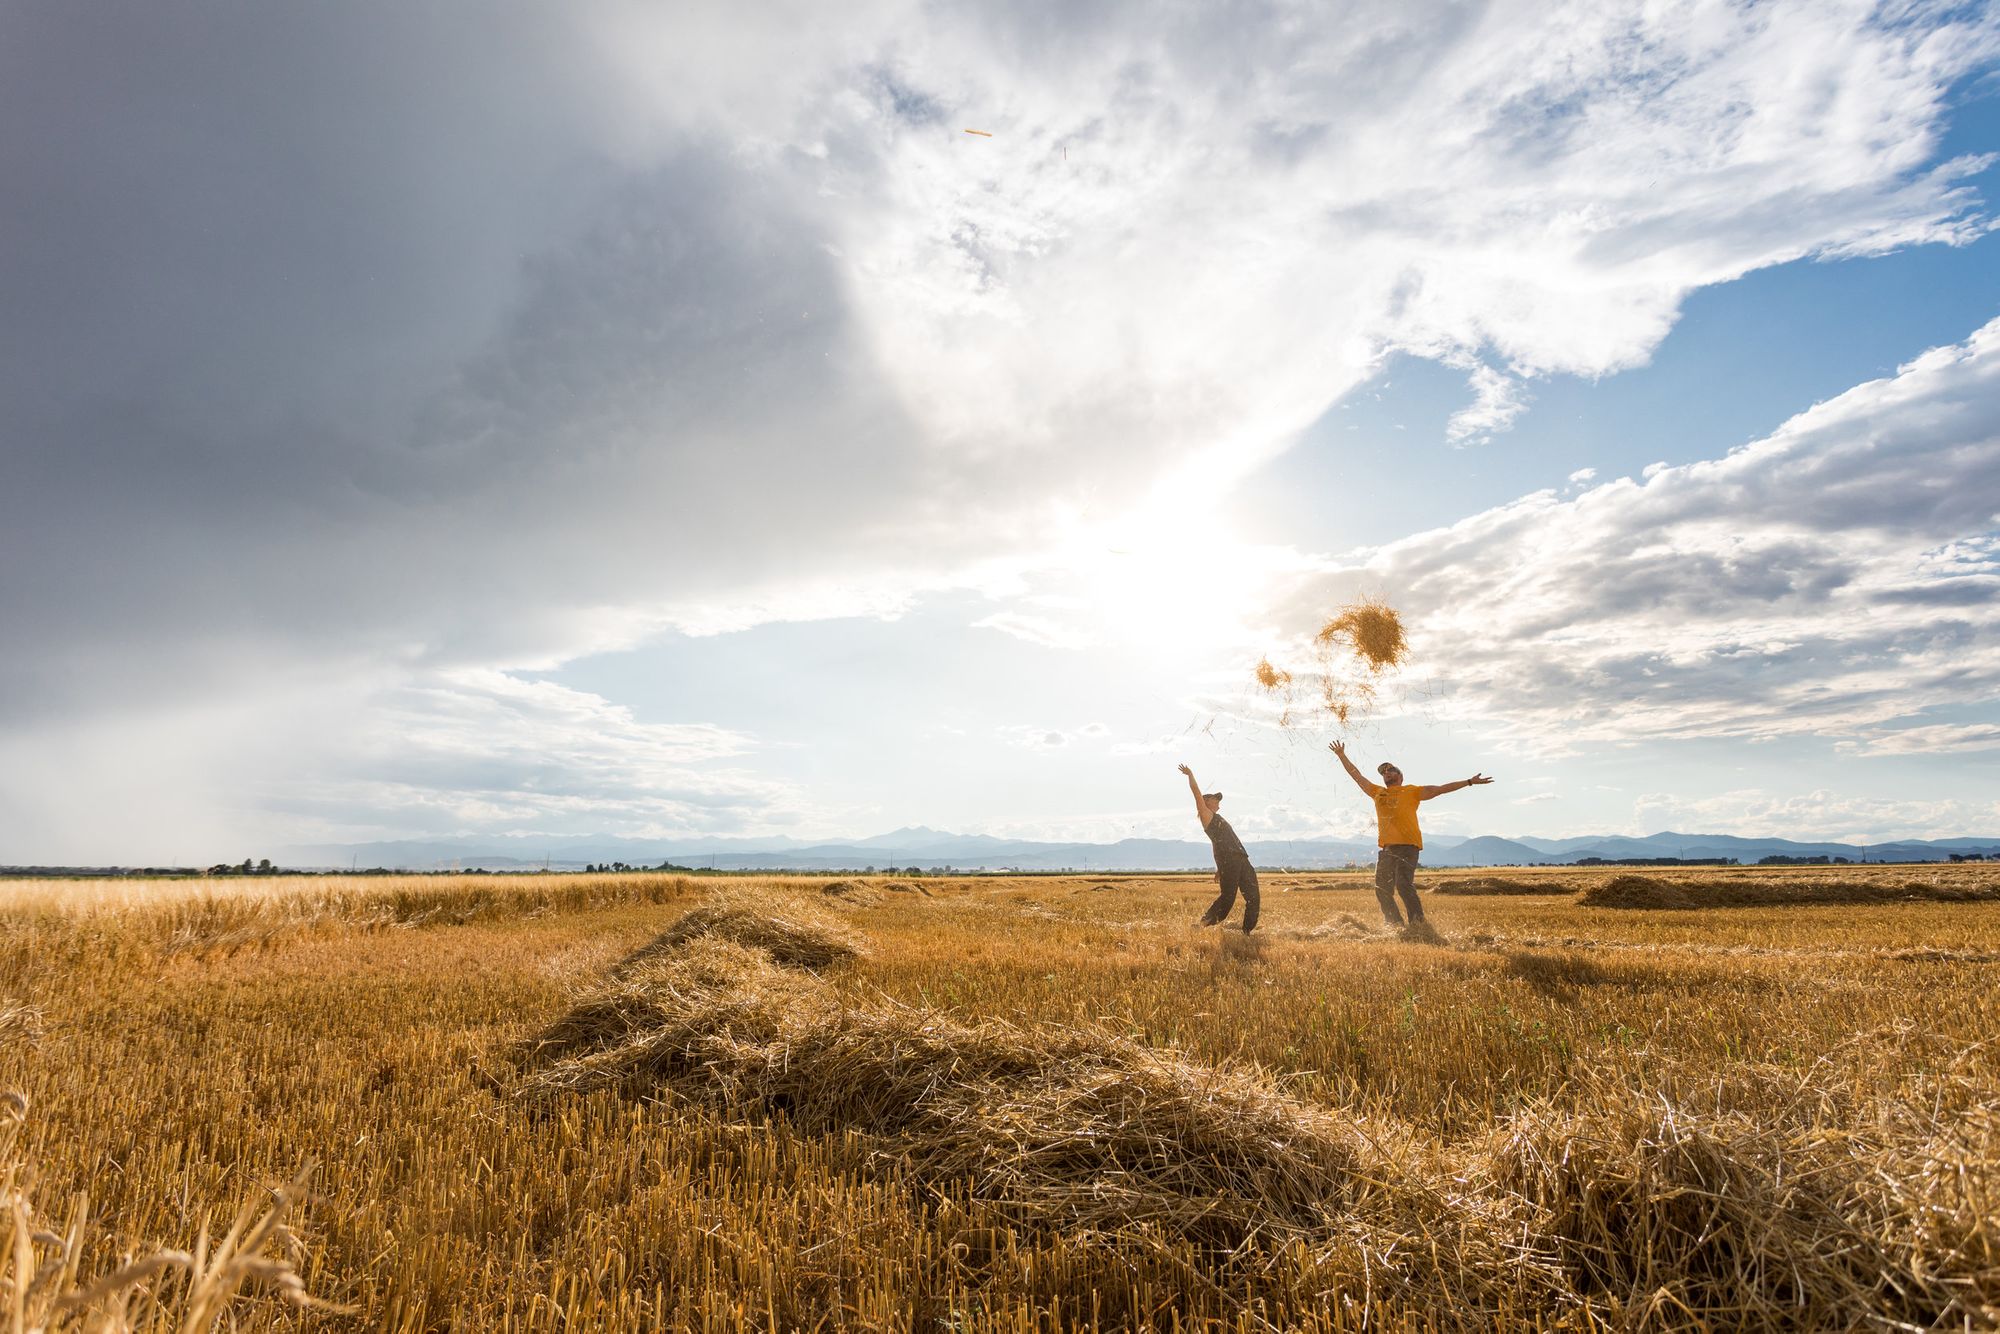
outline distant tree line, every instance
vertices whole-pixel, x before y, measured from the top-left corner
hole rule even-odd
[[[1579,866],[1631,866],[1654,867],[1691,866],[1738,866],[1738,859],[1732,857],[1710,858],[1640,857],[1606,858],[1594,856],[1577,859],[1573,864]]]
[[[621,862],[600,863],[587,863],[583,872],[590,874],[630,873],[648,870],[686,874],[702,874],[711,872],[715,868],[700,868],[680,865],[667,860],[655,867],[640,867]],[[951,866],[924,868],[913,865],[900,868],[894,866],[876,867],[869,864],[861,874],[875,874],[916,876],[955,873]],[[801,871],[807,868],[783,868],[787,871]]]

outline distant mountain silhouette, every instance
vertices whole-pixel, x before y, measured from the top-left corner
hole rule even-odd
[[[659,865],[664,862],[722,870],[820,870],[849,872],[909,866],[982,871],[1200,870],[1213,866],[1207,841],[1133,838],[1107,843],[1018,840],[913,827],[860,839],[811,842],[788,838],[635,839],[613,836],[469,835],[435,839],[304,846],[277,850],[280,865],[306,868],[385,867],[409,869],[577,869],[589,864]],[[1482,836],[1430,839],[1423,861],[1433,867],[1566,864],[1589,858],[1611,859],[1640,857],[1734,858],[1748,865],[1768,855],[1845,857],[1853,861],[1909,862],[1943,860],[1952,852],[2000,855],[2000,837],[1902,841],[1872,845],[1667,832],[1639,838],[1609,835],[1554,838]],[[1245,843],[1259,866],[1328,869],[1373,862],[1373,841],[1321,839],[1261,840],[1251,837]]]
[[[1424,860],[1432,865],[1461,866],[1519,865],[1552,861],[1553,857],[1519,841],[1492,836],[1479,836],[1447,848],[1426,847]]]

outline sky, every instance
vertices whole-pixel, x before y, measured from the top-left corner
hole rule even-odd
[[[1247,835],[1365,835],[1369,813],[1324,747],[1344,736],[1367,767],[1392,756],[1416,783],[1496,776],[1427,810],[1434,832],[1541,836],[1682,831],[1872,840],[2000,833],[2000,15],[1984,5],[1922,3],[915,4],[353,3],[303,8],[113,1],[0,7],[0,863],[206,862],[310,843],[501,833],[830,838],[912,826],[1064,840],[1193,835],[1184,761]],[[1260,658],[1311,678],[1316,628],[1360,596],[1400,610],[1411,656],[1344,725],[1255,686]]]

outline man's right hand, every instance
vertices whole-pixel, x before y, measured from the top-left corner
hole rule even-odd
[[[1184,763],[1177,766],[1179,771],[1183,774],[1192,777],[1191,769]]]
[[[1329,743],[1328,749],[1344,760],[1346,757],[1344,741],[1336,740]]]

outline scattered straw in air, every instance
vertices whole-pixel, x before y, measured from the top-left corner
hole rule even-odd
[[[983,137],[992,137],[991,132],[975,129],[967,129],[962,131],[967,134]]]
[[[1287,729],[1310,718],[1344,728],[1357,716],[1366,716],[1377,700],[1376,680],[1386,671],[1402,666],[1408,659],[1407,641],[1398,612],[1384,602],[1373,598],[1350,603],[1324,623],[1314,638],[1315,663],[1307,678],[1316,688],[1316,707],[1300,707],[1300,688],[1292,671],[1272,665],[1268,657],[1259,660],[1253,673],[1259,688],[1283,702],[1277,726]],[[1359,661],[1358,672],[1348,659]]]

